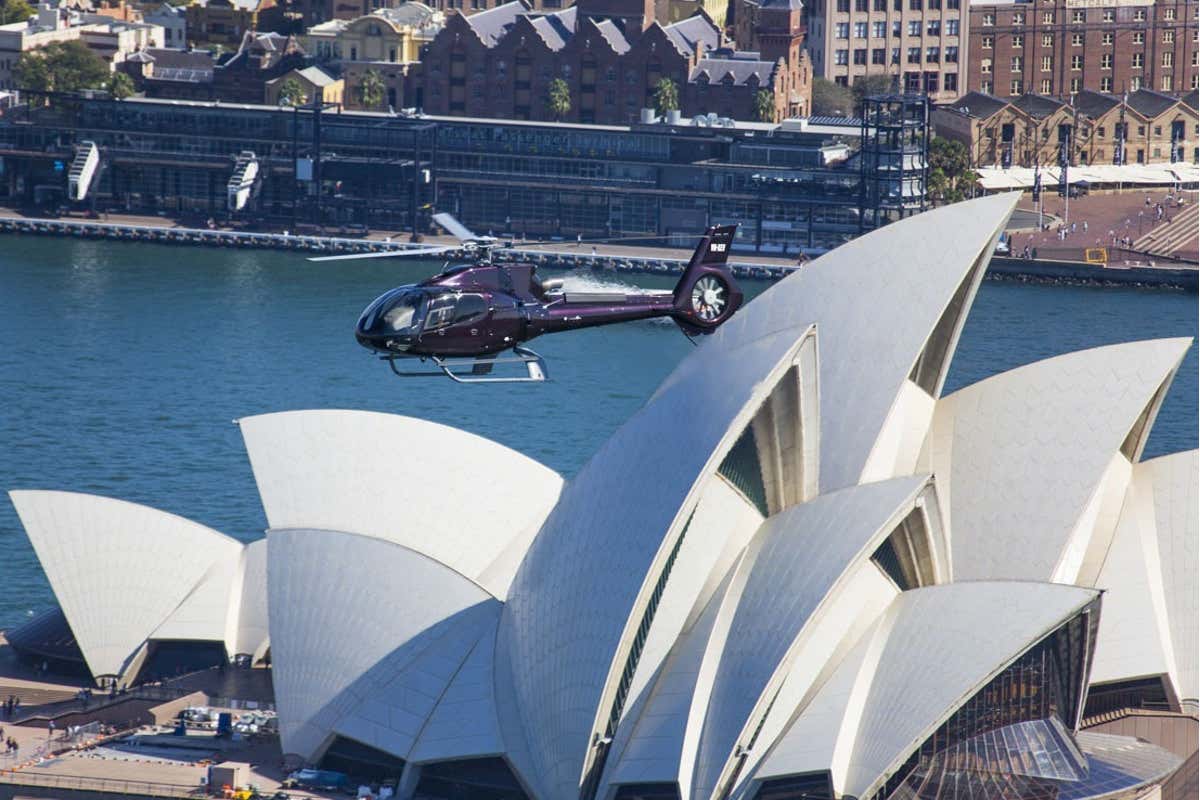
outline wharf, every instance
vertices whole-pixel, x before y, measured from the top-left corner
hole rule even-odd
[[[329,255],[400,250],[455,243],[450,237],[428,236],[422,244],[394,241],[377,233],[366,238],[183,227],[166,218],[133,218],[111,221],[27,217],[0,207],[0,233],[63,236],[186,245],[280,250]],[[1033,260],[996,256],[989,264],[987,278],[1063,284],[1177,289],[1197,292],[1197,268],[1195,264],[1107,266],[1068,260]],[[523,246],[518,242],[498,255],[503,260],[530,261],[550,269],[572,269],[581,268],[669,276],[679,274],[691,250],[585,242],[581,244],[566,240],[554,243]],[[756,254],[753,261],[730,261],[730,266],[736,278],[775,281],[800,269],[793,259]],[[449,258],[466,257],[463,253],[450,252]]]

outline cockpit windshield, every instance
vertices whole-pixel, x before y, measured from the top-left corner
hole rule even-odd
[[[426,293],[420,290],[406,289],[396,289],[381,296],[364,311],[359,326],[361,332],[378,335],[394,335],[399,336],[415,334],[426,300]]]

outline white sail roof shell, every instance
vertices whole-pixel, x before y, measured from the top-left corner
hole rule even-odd
[[[479,585],[424,554],[382,539],[340,532],[301,529],[268,531],[269,608],[273,675],[283,751],[313,759],[341,728],[349,731],[355,740],[405,757],[439,697],[488,625],[495,625],[500,603]]]
[[[1072,539],[1094,500],[1119,502],[1125,487],[1119,480],[1105,484],[1104,477],[1130,431],[1176,368],[1190,344],[1191,339],[1164,339],[1100,347],[1048,359],[993,376],[938,400],[922,466],[937,474],[942,515],[952,535],[953,572],[955,580],[1011,579],[1075,581],[1079,572],[1066,566],[1069,547],[1087,545]],[[1114,498],[1095,498],[1103,483]]]
[[[235,570],[243,544],[212,529],[178,516],[129,502],[82,493],[32,490],[9,493],[93,676],[122,675],[128,661],[161,624],[185,604],[187,621],[181,620],[180,632],[191,637],[226,641],[229,570]],[[194,590],[199,592],[192,603],[187,602]],[[211,619],[201,613],[211,611]]]
[[[416,418],[371,412],[339,410],[306,410],[251,416],[239,421],[270,528],[303,528],[346,531],[391,541],[421,552],[487,587],[492,594],[502,599],[528,544],[555,503],[562,488],[562,477],[530,458],[480,436]]]

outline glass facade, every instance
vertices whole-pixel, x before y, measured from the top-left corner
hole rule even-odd
[[[871,800],[1058,800],[1061,790],[1087,776],[1086,758],[1077,749],[1073,736],[1079,720],[1099,615],[1099,599],[1020,656],[954,713],[905,762],[873,796]]]
[[[365,226],[382,230],[427,229],[429,209],[448,210],[477,230],[528,236],[653,237],[675,234],[693,236],[706,225],[739,222],[737,251],[791,254],[836,246],[862,231],[862,174],[853,154],[861,132],[855,123],[822,132],[740,123],[731,128],[694,125],[613,127],[333,112],[175,101],[56,98],[42,108],[19,106],[0,119],[0,148],[5,151],[5,171],[0,180],[0,202],[23,206],[66,204],[66,174],[54,168],[55,161],[70,163],[75,143],[94,140],[100,149],[103,165],[87,201],[93,209],[226,217],[225,187],[239,152],[251,150],[260,162],[260,178],[241,220],[295,226]]]
[[[753,426],[747,426],[719,467],[717,472],[739,491],[745,498],[751,502],[764,517],[769,515],[766,493]]]
[[[422,766],[414,796],[426,800],[529,800],[527,795],[506,761],[498,757],[492,757],[426,764]]]

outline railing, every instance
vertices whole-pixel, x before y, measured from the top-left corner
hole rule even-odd
[[[8,785],[93,791],[115,794],[175,798],[199,797],[204,795],[204,788],[198,785],[192,786],[136,780],[53,774],[23,770],[12,770],[0,768],[0,785]]]
[[[95,143],[91,141],[81,141],[76,149],[76,153],[69,171],[69,192],[71,199],[78,201],[85,199],[97,167],[99,163],[99,152]]]

